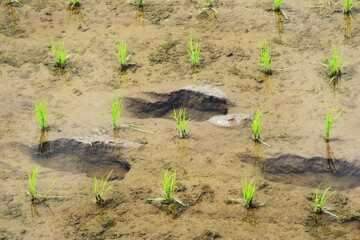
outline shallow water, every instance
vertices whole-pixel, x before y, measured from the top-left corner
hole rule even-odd
[[[317,1],[307,1],[301,4],[294,0],[283,2],[283,10],[289,19],[274,14],[268,1],[246,2],[233,0],[216,2],[214,7],[218,12],[201,11],[201,3],[194,1],[146,1],[142,13],[129,1],[84,1],[80,9],[68,10],[67,2],[31,0],[10,6],[0,5],[0,179],[1,238],[10,239],[215,239],[217,235],[227,239],[359,239],[359,228],[360,191],[357,174],[333,175],[327,161],[332,158],[335,169],[340,173],[359,168],[360,101],[358,76],[359,24],[355,20],[358,13],[355,6],[352,19],[341,14],[342,2],[335,1],[331,8],[307,8]],[[157,118],[141,118],[125,108],[120,123],[141,125],[153,135],[122,127],[115,135],[111,128],[110,104],[117,97],[134,97],[143,92],[167,94],[189,85],[217,87],[225,93],[229,102],[227,110],[228,114],[246,114],[264,104],[267,115],[263,126],[262,139],[272,147],[252,142],[250,122],[228,128],[218,127],[204,120],[219,112],[208,114],[189,110],[188,115],[195,114],[188,127],[189,139],[178,139],[175,125],[168,112]],[[100,164],[88,171],[83,165],[94,156],[68,157],[78,154],[77,150],[64,148],[56,155],[51,155],[54,148],[50,145],[50,159],[34,157],[38,149],[40,130],[35,116],[33,102],[44,98],[49,107],[49,130],[47,140],[54,144],[57,139],[96,136],[105,136],[109,140],[125,139],[130,142],[141,144],[142,148],[116,149],[116,160],[120,159],[132,166],[125,176],[119,169],[119,180],[111,181],[113,189],[107,193],[108,205],[97,207],[92,197],[93,175],[105,176],[113,166],[102,168]],[[179,190],[176,195],[188,205],[179,218],[174,219],[156,203],[148,204],[146,199],[161,197],[163,170],[177,170]],[[27,175],[36,164],[40,164],[38,190],[44,192],[58,176],[53,194],[71,196],[65,199],[53,199],[36,206],[36,215],[25,192],[28,188]],[[336,192],[329,200],[329,208],[337,209],[340,221],[328,216],[313,216],[311,196],[321,181],[324,188],[331,185]],[[227,199],[241,198],[241,174],[253,178],[259,185],[256,202],[266,204],[249,212],[240,205],[226,204]],[[333,46],[337,47],[346,61],[345,72],[339,80],[330,84],[324,68],[318,63],[331,56]],[[65,47],[72,56],[65,70],[54,70],[49,38],[65,38]],[[277,68],[271,76],[262,75],[258,66],[258,44],[265,40],[270,42],[274,59],[272,67]],[[117,40],[126,41],[131,62],[136,62],[135,66],[124,72],[119,71],[115,55]],[[199,69],[191,69],[187,49],[190,35],[201,40],[201,63]],[[323,139],[325,119],[328,107],[346,109],[332,127],[330,146]],[[300,167],[287,160],[285,169],[277,159],[291,154],[302,160],[301,174],[295,171]],[[312,170],[311,159],[324,169],[325,173]],[[81,45],[83,50],[74,62],[76,52]],[[67,161],[80,165],[65,165]],[[278,169],[269,174],[266,169]],[[45,156],[49,149],[43,146]]]

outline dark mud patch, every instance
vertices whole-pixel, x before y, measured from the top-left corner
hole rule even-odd
[[[211,88],[206,86],[202,87],[190,87],[192,86],[168,93],[160,93],[150,92],[142,93],[140,97],[125,97],[124,100],[125,107],[137,117],[142,118],[151,118],[170,117],[173,109],[186,108],[188,118],[199,121],[204,121],[215,115],[223,114],[227,114],[229,103],[224,93],[220,90],[215,88]]]
[[[126,143],[121,146],[119,143],[100,141],[95,141],[91,142],[87,141],[82,141],[74,139],[59,139],[52,141],[48,141],[30,149],[32,157],[37,163],[48,168],[75,173],[84,173],[90,177],[96,176],[96,177],[100,178],[107,174],[112,170],[115,170],[111,176],[111,179],[123,179],[126,173],[130,170],[131,166],[124,158],[119,150],[122,146],[123,148]]]
[[[360,186],[360,168],[356,167],[355,165],[343,160],[329,159],[320,157],[306,158],[295,155],[283,155],[279,157],[267,159],[264,163],[263,172],[265,176],[268,180],[278,182],[303,186],[316,187],[322,182],[326,187],[332,185],[334,188],[339,190],[350,189]]]

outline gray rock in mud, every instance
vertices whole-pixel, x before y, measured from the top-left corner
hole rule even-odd
[[[112,169],[114,171],[110,179],[122,179],[131,167],[124,155],[122,150],[129,148],[136,149],[140,148],[141,144],[123,140],[116,141],[114,140],[108,140],[103,136],[98,137],[93,137],[73,139],[69,139],[63,138],[45,142],[36,147],[31,149],[34,160],[42,166],[55,169],[62,171],[66,171],[76,173],[84,173],[90,177],[96,176],[96,177],[100,178],[108,174]]]
[[[194,120],[202,121],[206,120],[212,116],[222,114],[227,114],[228,110],[229,102],[226,97],[226,95],[222,90],[208,86],[187,86],[179,90],[168,93],[162,93],[148,92],[137,94],[140,96],[134,97],[124,97],[124,104],[127,110],[131,112],[136,116],[142,118],[150,118],[169,117],[174,109],[182,108],[186,108],[188,117]]]
[[[217,115],[212,117],[207,121],[218,126],[225,127],[230,127],[239,126],[247,123],[252,120],[250,115],[240,114],[228,114],[226,115]]]

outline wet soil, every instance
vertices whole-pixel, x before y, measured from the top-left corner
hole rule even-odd
[[[288,19],[271,11],[271,1],[218,1],[213,5],[217,12],[202,9],[201,1],[146,1],[142,12],[130,1],[83,1],[81,7],[69,8],[66,1],[32,0],[8,5],[1,3],[0,11],[0,239],[360,239],[359,139],[360,91],[359,77],[360,27],[356,20],[359,13],[357,5],[350,16],[343,16],[342,1],[332,1],[332,7],[308,8],[319,1],[284,1],[282,8]],[[110,105],[116,97],[137,98],[150,102],[143,94],[152,92],[157,96],[156,100],[167,108],[158,115],[141,116],[141,111],[134,111],[126,104],[120,123],[140,125],[151,134],[123,127],[114,132],[111,125]],[[216,105],[220,110],[207,112],[195,107],[193,111],[182,99],[177,105],[168,106],[170,94],[190,85],[218,88],[226,94],[226,105]],[[250,111],[264,104],[266,115],[261,138],[272,147],[253,142],[249,120],[223,128],[205,120],[215,115],[248,116]],[[187,207],[180,208],[147,199],[162,197],[162,179],[164,170],[177,171],[178,185],[176,195]],[[56,196],[68,196],[33,204],[25,193],[28,189],[28,174],[39,164],[37,189],[44,193],[54,179],[59,178],[52,191]],[[98,206],[92,194],[93,175],[104,176],[119,165],[117,178],[110,181],[113,187],[105,196],[105,206]],[[241,176],[253,178],[258,185],[255,201],[257,208],[248,210],[239,204],[229,204],[229,199],[241,198]],[[319,63],[331,56],[334,45],[347,63],[341,78],[329,83],[327,72]],[[337,214],[338,218],[325,214],[319,215],[312,213],[315,188],[321,183],[321,188],[333,185],[327,207]],[[71,56],[65,69],[55,69],[49,41],[51,37],[65,39],[65,47]],[[271,45],[274,71],[271,76],[263,75],[258,66],[258,45],[266,39]],[[174,108],[189,107],[188,139],[179,139],[170,111]],[[34,111],[34,100],[46,99],[49,109],[49,128],[45,144]],[[58,139],[77,139],[98,137],[107,142],[105,147],[96,148],[100,154],[92,155],[83,144],[77,145],[71,140],[56,152]],[[346,109],[333,126],[329,143],[323,140],[325,117],[329,107]],[[117,40],[126,41],[132,67],[120,72],[115,55]],[[199,68],[191,68],[187,50],[190,36],[200,40],[201,60]],[[108,142],[138,143],[142,147],[116,147]],[[80,55],[76,57],[78,47],[83,47]]]

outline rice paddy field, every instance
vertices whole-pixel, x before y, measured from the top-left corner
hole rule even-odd
[[[20,0],[20,2],[1,1],[0,15],[0,239],[177,239],[192,240],[227,239],[360,239],[360,82],[359,61],[360,46],[359,3],[344,15],[344,1],[286,0],[281,4],[281,11],[273,11],[273,1],[220,0],[207,7],[199,0],[145,0],[142,7],[130,0],[85,0],[70,7],[68,1],[40,0]],[[164,193],[162,183],[165,172],[170,173],[176,171],[175,196],[184,206],[175,200],[163,201]],[[251,208],[244,208],[242,192],[244,179],[256,183],[256,193]],[[183,138],[179,137],[172,110],[186,109],[187,127]],[[99,181],[111,172],[106,187],[111,186],[97,205],[93,192],[95,178]],[[48,125],[41,131],[34,105],[42,100],[48,108]],[[269,46],[272,69],[266,72],[259,63],[260,47],[265,41]],[[63,65],[55,63],[50,38],[57,48],[63,39],[67,59]],[[117,129],[113,128],[111,106],[117,98],[122,98],[123,107]],[[319,196],[331,185],[322,213],[314,213],[315,191],[319,187]],[[255,142],[252,126],[256,117],[251,114],[261,107],[263,113],[261,133]],[[39,196],[30,198],[29,177],[37,165],[36,194],[49,197],[44,200]],[[328,67],[335,47],[339,66],[343,65],[339,75],[330,74]],[[332,107],[332,118],[343,109],[331,128],[329,139],[325,141],[326,117]],[[200,58],[197,66],[193,66],[189,54],[190,37],[194,48],[200,48]],[[126,44],[127,57],[121,61],[121,42]]]

